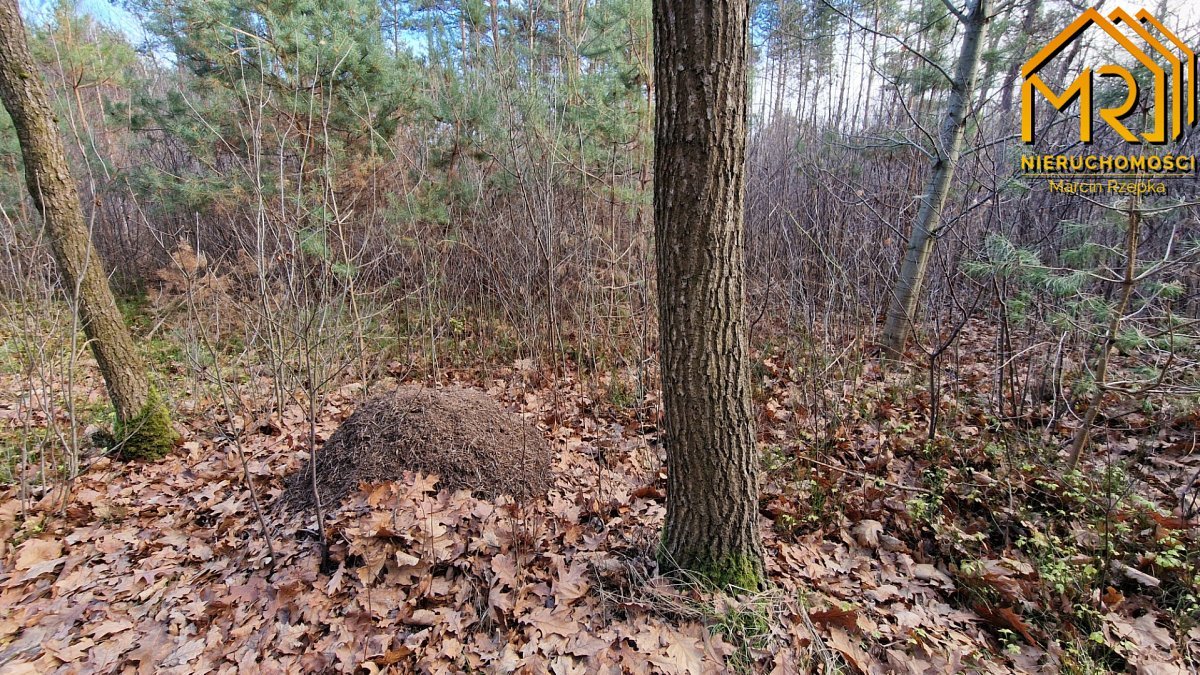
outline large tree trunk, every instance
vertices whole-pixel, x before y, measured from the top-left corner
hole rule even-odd
[[[0,98],[12,119],[21,146],[29,192],[43,218],[66,293],[76,299],[81,322],[106,383],[117,417],[116,437],[123,457],[154,457],[170,449],[174,436],[166,409],[148,381],[145,368],[119,312],[92,243],[49,99],[30,53],[16,0],[0,0]]]
[[[668,469],[667,517],[660,550],[660,567],[694,572],[719,587],[757,588],[763,580],[763,552],[758,523],[758,458],[751,411],[748,344],[744,311],[743,224],[748,0],[655,0],[653,4],[656,84],[655,175],[654,202],[661,361]]]
[[[947,106],[947,110],[934,151],[932,174],[922,197],[919,212],[907,245],[899,276],[891,294],[881,342],[884,352],[893,357],[901,356],[916,315],[916,311],[928,265],[941,224],[942,213],[960,156],[966,124],[966,118],[978,68],[984,30],[988,18],[986,0],[972,0],[970,13],[965,17],[965,32]]]

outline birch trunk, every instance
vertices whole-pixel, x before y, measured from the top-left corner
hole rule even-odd
[[[966,124],[966,119],[978,69],[984,31],[988,18],[986,0],[972,0],[970,11],[965,17],[965,31],[945,116],[934,152],[932,172],[921,200],[921,205],[907,245],[899,276],[891,294],[881,341],[885,353],[894,358],[901,355],[914,321],[922,287],[932,252],[940,229],[942,214],[961,153]]]

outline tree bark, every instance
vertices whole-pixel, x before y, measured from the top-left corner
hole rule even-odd
[[[759,464],[751,406],[743,263],[748,0],[655,0],[653,4],[656,84],[654,202],[661,361],[668,470],[667,517],[659,553],[660,568],[689,570],[718,587],[758,588],[763,580],[763,552],[758,523]]]
[[[88,232],[75,182],[71,176],[64,147],[48,97],[27,44],[25,29],[16,0],[0,0],[0,99],[12,119],[22,151],[28,190],[44,220],[65,292],[75,298],[83,328],[103,376],[117,416],[116,438],[121,454],[126,457],[157,457],[171,448],[174,436],[166,409],[149,382],[147,373],[117,306]]]
[[[1139,244],[1141,217],[1138,200],[1135,195],[1128,211],[1127,219],[1124,268],[1119,290],[1119,298],[1109,320],[1104,340],[1099,349],[1094,369],[1094,381],[1095,391],[1089,401],[1082,422],[1073,437],[1066,467],[1068,472],[1074,471],[1077,467],[1083,452],[1090,440],[1090,433],[1108,388],[1108,372],[1111,355],[1116,343],[1137,282],[1137,255]]]
[[[1030,0],[1027,5],[1021,29],[1021,34],[1017,39],[1017,48],[1011,56],[1001,89],[1001,101],[1000,106],[1002,113],[1006,116],[1011,113],[1013,106],[1013,98],[1016,87],[1016,81],[1022,64],[1025,58],[1041,4],[1041,0]]]
[[[978,69],[984,31],[988,19],[986,0],[972,0],[970,13],[966,16],[964,36],[943,122],[934,154],[931,177],[921,198],[921,205],[907,245],[900,273],[891,295],[881,342],[886,355],[897,358],[901,355],[916,316],[916,311],[928,265],[940,228],[942,214],[956,167],[960,158],[968,111]]]

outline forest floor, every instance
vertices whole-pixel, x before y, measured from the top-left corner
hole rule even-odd
[[[1062,476],[1060,453],[1072,425],[1034,410],[1021,419],[996,420],[983,411],[995,378],[988,327],[972,325],[963,335],[964,353],[938,400],[941,422],[929,441],[929,397],[921,368],[886,373],[872,360],[812,396],[803,393],[813,380],[780,353],[757,354],[755,385],[764,480],[761,508],[771,589],[730,597],[658,575],[653,554],[665,513],[663,454],[657,443],[655,392],[630,397],[630,384],[601,378],[611,396],[565,372],[554,376],[526,361],[443,372],[443,381],[478,388],[543,429],[554,451],[554,485],[547,500],[521,504],[441,490],[430,475],[362,488],[328,515],[329,559],[323,562],[315,517],[287,510],[279,498],[287,477],[307,462],[309,426],[302,397],[280,416],[260,416],[273,384],[263,376],[245,381],[231,418],[212,396],[182,377],[169,390],[181,439],[174,453],[155,463],[123,464],[91,448],[75,481],[44,488],[0,485],[0,672],[353,672],[706,673],[710,672],[1025,673],[1081,672],[1194,673],[1200,662],[1196,557],[1197,413],[1179,410],[1106,419],[1082,473]],[[10,368],[0,375],[0,443],[11,443],[66,422],[27,414],[31,380]],[[326,440],[366,392],[357,382],[329,393],[313,430]],[[81,396],[103,408],[103,388],[90,370]],[[397,385],[385,379],[371,384],[374,393]]]

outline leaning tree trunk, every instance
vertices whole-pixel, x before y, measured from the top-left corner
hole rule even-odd
[[[744,312],[743,221],[746,118],[747,0],[655,0],[653,4],[656,91],[654,204],[661,361],[668,470],[667,515],[659,555],[661,568],[692,571],[719,587],[757,588],[763,580],[763,552],[758,523],[758,458],[751,411],[748,344]]]
[[[902,353],[915,317],[921,290],[935,242],[940,230],[942,213],[961,152],[970,100],[979,63],[987,17],[987,0],[973,0],[970,13],[964,17],[965,31],[954,80],[950,91],[947,110],[934,151],[933,171],[921,200],[921,205],[906,250],[899,276],[891,294],[881,341],[885,354],[898,358]]]
[[[1108,374],[1111,356],[1116,344],[1137,284],[1138,253],[1141,219],[1140,204],[1135,194],[1129,207],[1127,217],[1124,270],[1118,289],[1118,299],[1112,311],[1104,338],[1099,348],[1093,372],[1095,391],[1090,398],[1081,423],[1073,437],[1066,468],[1069,473],[1077,468],[1083,451],[1090,441],[1090,434],[1105,396],[1109,389]]]
[[[37,209],[42,214],[65,291],[77,301],[81,322],[107,386],[117,417],[116,439],[123,457],[159,457],[169,449],[175,436],[165,407],[149,382],[145,368],[119,312],[92,243],[50,103],[27,44],[25,29],[15,0],[0,0],[0,99],[12,119],[21,146],[28,190]]]

